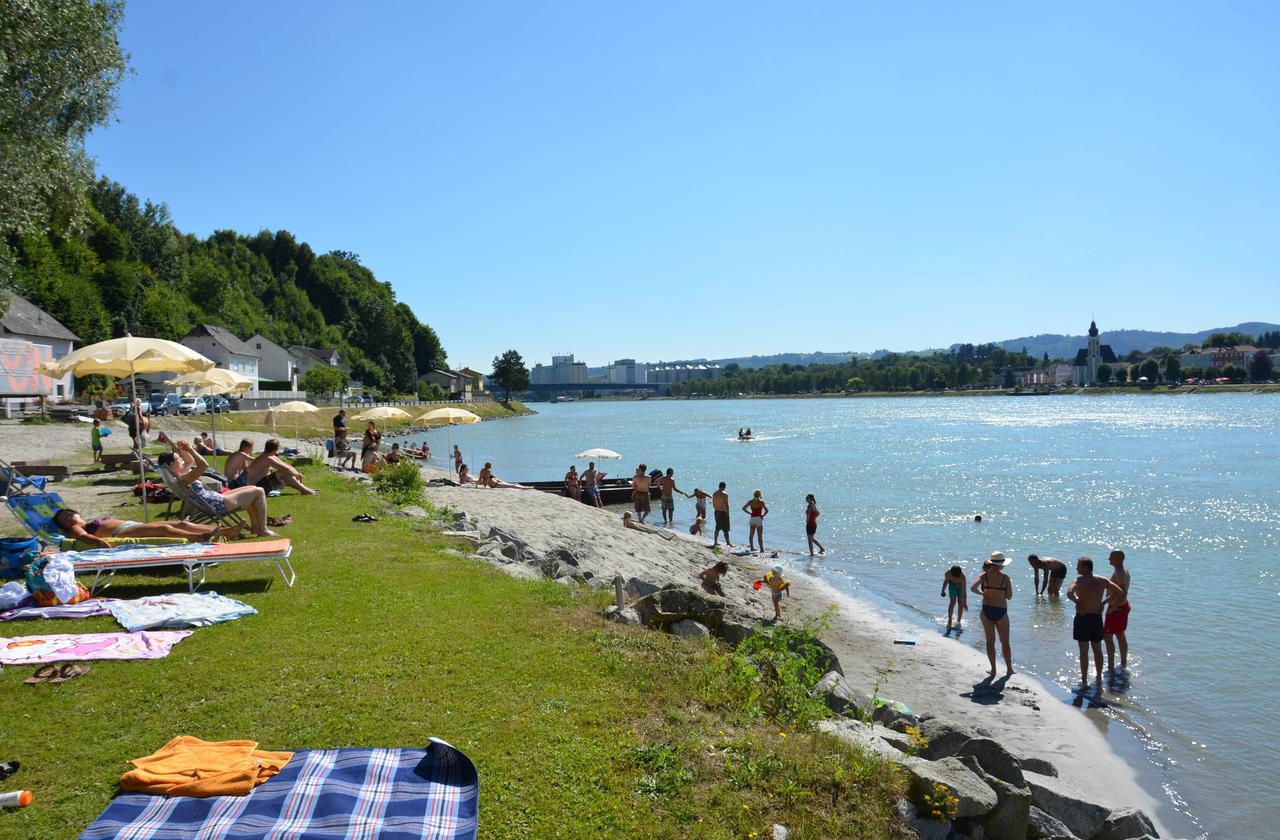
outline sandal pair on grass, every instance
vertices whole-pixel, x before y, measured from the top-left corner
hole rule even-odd
[[[378,521],[377,518],[367,513],[361,513],[353,517],[352,521],[365,523],[368,522],[374,522]]]
[[[32,676],[23,681],[27,684],[35,685],[47,682],[51,684],[56,684],[65,682],[88,673],[91,667],[81,663],[61,663],[59,664],[48,664],[38,667]]]

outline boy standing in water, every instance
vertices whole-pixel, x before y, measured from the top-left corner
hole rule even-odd
[[[1108,658],[1108,669],[1115,671],[1114,654],[1118,643],[1121,660],[1121,670],[1127,669],[1127,640],[1126,635],[1128,618],[1130,607],[1127,596],[1130,586],[1130,574],[1124,566],[1125,555],[1122,550],[1113,550],[1109,556],[1109,562],[1115,568],[1110,580],[1122,591],[1118,597],[1114,595],[1109,599],[1104,624],[1104,637]]]
[[[722,530],[725,537],[725,546],[731,549],[734,548],[729,540],[730,521],[729,516],[729,501],[726,489],[726,483],[722,481],[719,485],[718,489],[712,496],[712,501],[715,523],[713,539],[713,546],[718,544],[719,536]]]
[[[1067,596],[1076,606],[1076,613],[1073,624],[1073,638],[1078,642],[1082,677],[1081,684],[1088,685],[1089,648],[1092,648],[1097,681],[1100,686],[1102,678],[1103,604],[1105,598],[1123,597],[1123,590],[1110,580],[1093,575],[1093,561],[1087,557],[1080,557],[1077,563],[1077,570],[1080,576],[1069,587]]]
[[[954,626],[958,633],[961,628],[961,620],[964,612],[967,608],[966,585],[966,579],[961,567],[957,565],[951,567],[944,576],[940,597],[950,596],[948,608],[948,621],[945,635],[949,635],[953,628],[952,614],[956,611]]]

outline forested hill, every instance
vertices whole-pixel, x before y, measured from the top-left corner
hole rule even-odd
[[[178,340],[200,322],[225,327],[243,339],[259,332],[278,343],[337,348],[356,379],[381,390],[416,391],[418,373],[443,364],[446,356],[435,333],[403,303],[398,303],[389,283],[381,282],[349,252],[318,254],[287,231],[261,231],[252,236],[222,230],[203,240],[176,229],[164,204],[142,203],[119,184],[101,178],[90,188],[88,229],[79,236],[56,226],[49,234],[18,237],[15,290],[46,310],[80,336],[86,343],[129,333]]]

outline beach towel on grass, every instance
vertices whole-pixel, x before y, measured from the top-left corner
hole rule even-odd
[[[39,664],[63,661],[157,659],[167,656],[173,646],[193,632],[187,630],[128,633],[69,634],[54,634],[8,638],[0,637],[0,666]]]
[[[0,613],[0,621],[39,619],[80,618],[106,615],[110,613],[108,606],[113,599],[93,599],[73,604],[44,607],[35,605],[34,600],[24,601],[14,608]]]
[[[228,621],[244,616],[258,614],[254,608],[242,602],[219,595],[214,592],[200,593],[179,593],[113,601],[107,605],[110,612],[127,632],[163,628],[200,627]]]
[[[316,840],[363,838],[386,840],[473,840],[478,824],[478,776],[468,757],[441,740],[433,739],[427,749],[352,749],[297,751],[281,771],[245,795],[198,798],[120,794],[81,836],[79,840],[105,840],[122,836],[152,840],[188,840],[192,838],[312,838]]]

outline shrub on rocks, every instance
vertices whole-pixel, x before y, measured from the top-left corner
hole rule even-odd
[[[811,727],[830,713],[825,700],[812,691],[826,670],[823,666],[830,662],[825,646],[818,641],[817,632],[826,622],[807,622],[800,627],[782,626],[762,627],[726,656],[730,682],[737,691],[739,702],[748,713],[804,727]]]

